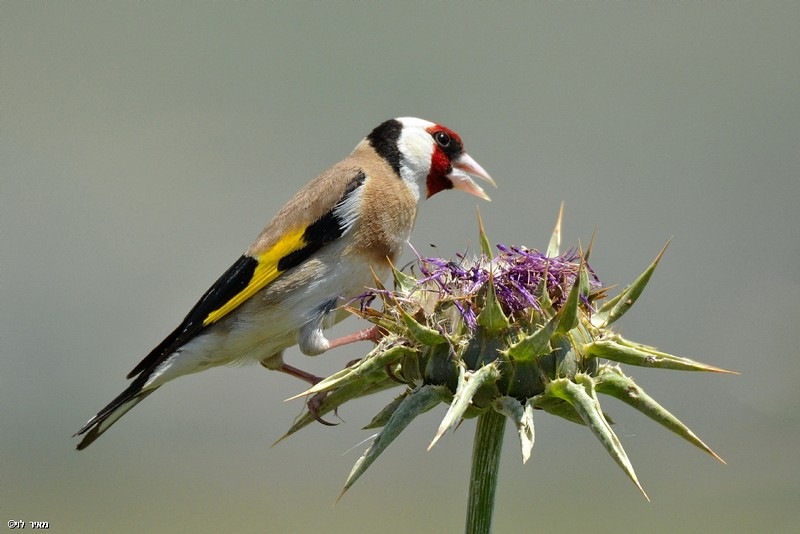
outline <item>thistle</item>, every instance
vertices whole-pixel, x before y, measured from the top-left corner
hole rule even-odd
[[[505,420],[510,418],[518,432],[523,464],[529,459],[534,442],[534,413],[537,409],[587,427],[643,495],[649,500],[599,401],[599,394],[616,397],[723,463],[722,459],[681,422],[626,376],[619,364],[661,369],[726,373],[730,371],[671,355],[624,338],[611,327],[633,306],[650,279],[667,246],[634,282],[612,298],[588,264],[591,248],[560,251],[561,213],[545,253],[523,247],[498,245],[494,255],[480,222],[480,255],[472,260],[461,256],[452,261],[435,258],[419,258],[410,274],[394,269],[394,289],[387,289],[380,284],[360,297],[349,310],[379,327],[385,335],[368,355],[299,395],[320,394],[319,411],[300,415],[284,438],[352,399],[401,385],[405,389],[365,427],[382,429],[364,454],[358,459],[343,487],[343,495],[414,418],[442,403],[448,407],[428,449],[465,418],[477,417],[467,528],[468,532],[489,532]]]

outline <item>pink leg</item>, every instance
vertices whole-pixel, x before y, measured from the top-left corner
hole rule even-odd
[[[277,370],[300,379],[312,385],[312,386],[316,384],[322,380],[322,378],[287,364],[283,363]]]
[[[383,337],[383,334],[377,326],[373,326],[373,327],[366,329],[332,340],[329,345],[328,350],[356,342],[361,341],[372,341],[376,343]]]

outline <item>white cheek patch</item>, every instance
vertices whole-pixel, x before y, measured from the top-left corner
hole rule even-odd
[[[398,147],[401,154],[401,176],[409,186],[417,201],[423,196],[421,192],[426,190],[426,180],[430,170],[431,159],[433,154],[433,140],[425,128],[433,124],[417,119],[412,119],[416,122],[422,123],[418,126],[406,124],[405,119],[403,121],[404,127],[398,140]]]

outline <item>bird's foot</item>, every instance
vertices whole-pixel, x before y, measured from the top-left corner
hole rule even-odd
[[[318,422],[326,426],[337,426],[339,423],[333,423],[325,420],[318,414],[329,392],[320,392],[308,398],[306,404],[309,414]],[[334,409],[334,415],[338,416],[336,409]]]
[[[327,396],[328,392],[320,392],[310,397],[306,403],[309,414],[318,422],[327,426],[335,426],[339,423],[332,423],[325,420],[318,414]],[[322,380],[322,378],[292,366],[284,363],[277,370],[295,377],[307,382],[313,386]],[[336,414],[335,409],[333,414]]]

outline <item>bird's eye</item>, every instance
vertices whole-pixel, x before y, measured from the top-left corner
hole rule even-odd
[[[451,137],[445,131],[439,131],[434,134],[434,138],[436,142],[440,147],[444,148],[449,145],[451,141]]]

